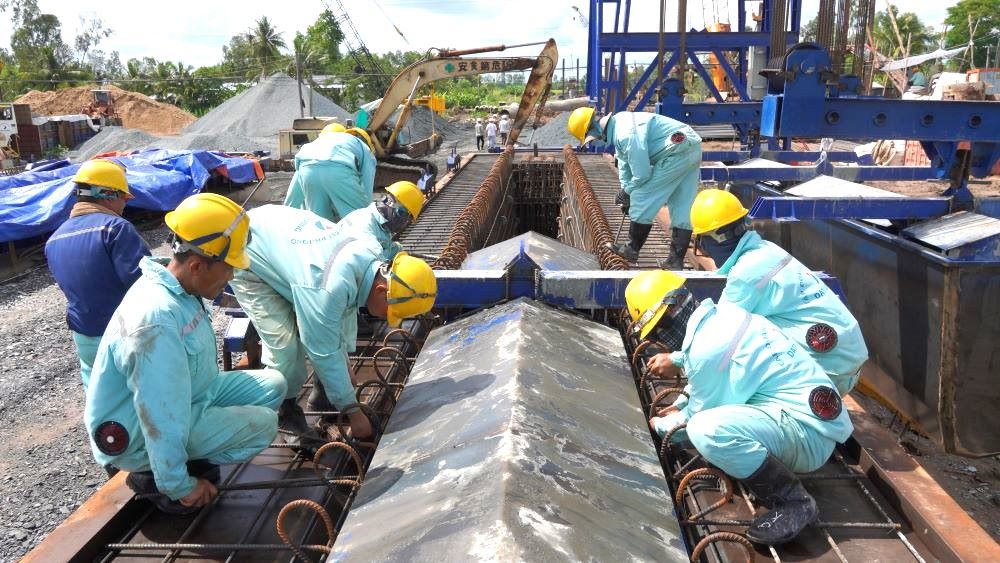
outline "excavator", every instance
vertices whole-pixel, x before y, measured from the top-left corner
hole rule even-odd
[[[420,90],[438,80],[501,72],[531,69],[507,141],[508,146],[514,144],[536,105],[536,121],[549,95],[559,53],[553,38],[544,42],[513,45],[500,45],[462,50],[442,49],[435,55],[412,64],[400,72],[391,83],[380,102],[371,113],[365,128],[371,137],[378,163],[375,186],[385,186],[399,180],[408,180],[428,186],[432,186],[438,170],[433,163],[417,159],[436,149],[442,142],[441,134],[434,133],[431,137],[403,145],[399,143],[399,135],[410,116],[413,106],[427,101],[417,96]],[[537,57],[466,57],[473,54],[499,52],[514,48],[541,44],[545,46]],[[390,119],[402,107],[394,123]]]

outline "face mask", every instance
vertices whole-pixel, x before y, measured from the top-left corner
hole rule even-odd
[[[701,235],[698,244],[703,251],[712,258],[715,263],[717,268],[722,266],[732,255],[735,251],[740,241],[740,237],[733,237],[723,242],[719,242],[707,235]]]
[[[681,350],[686,332],[688,320],[698,305],[692,295],[688,292],[682,301],[674,305],[668,313],[664,315],[652,332],[653,339],[662,342],[672,351]]]
[[[386,221],[385,227],[390,233],[397,234],[406,229],[411,224],[411,217],[408,211],[404,207],[397,205],[394,199],[390,196],[385,196],[382,200],[376,203],[376,207],[380,214]]]

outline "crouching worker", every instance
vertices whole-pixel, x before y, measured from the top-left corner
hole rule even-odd
[[[713,259],[720,273],[728,277],[719,302],[733,304],[749,312],[763,316],[780,328],[793,341],[800,345],[828,374],[842,397],[850,392],[857,383],[862,365],[869,357],[859,323],[838,296],[810,270],[779,246],[764,240],[748,226],[746,218],[748,211],[733,194],[723,190],[709,189],[699,193],[693,205],[691,215],[697,245]]]
[[[397,236],[412,224],[419,215],[427,199],[415,183],[407,181],[398,181],[386,187],[387,195],[367,207],[349,213],[338,225],[341,229],[368,234],[376,238],[382,246],[381,260],[391,260],[402,248],[400,244],[393,241],[393,237]]]
[[[197,194],[186,199],[165,218],[170,231],[173,254],[171,259],[144,258],[141,263],[142,276],[129,290],[110,321],[99,348],[87,394],[85,420],[94,456],[100,464],[131,472],[126,483],[139,494],[160,493],[153,501],[160,510],[174,514],[188,514],[211,501],[217,495],[218,464],[244,462],[268,446],[277,434],[276,410],[285,394],[285,380],[274,370],[220,372],[211,315],[202,300],[215,298],[233,276],[233,270],[249,267],[246,246],[250,222],[240,205],[216,194]]]
[[[432,308],[436,294],[436,280],[430,267],[421,260],[399,252],[390,263],[380,259],[383,250],[376,238],[364,233],[345,230],[311,212],[282,206],[268,205],[251,210],[252,236],[247,250],[251,261],[250,269],[238,272],[231,285],[238,300],[257,329],[263,345],[262,362],[282,373],[287,381],[287,393],[279,411],[279,426],[289,444],[312,448],[324,441],[307,423],[296,396],[307,378],[306,357],[310,360],[317,377],[307,405],[312,410],[326,411],[338,409],[348,414],[353,436],[359,439],[371,438],[373,431],[367,416],[354,406],[357,402],[348,364],[348,354],[355,350],[358,310],[364,306],[375,317],[386,318],[391,326],[398,326],[402,318],[424,314]]]
[[[854,428],[831,381],[815,361],[768,320],[729,304],[714,304],[709,298],[698,304],[683,285],[685,279],[669,271],[647,271],[636,276],[626,288],[626,303],[640,337],[662,341],[671,349],[683,352],[682,363],[688,379],[688,399],[682,397],[670,408],[649,420],[650,427],[660,436],[683,423],[687,429],[675,432],[674,440],[688,439],[706,460],[734,478],[742,480],[769,511],[752,521],[746,535],[755,542],[771,545],[789,542],[818,517],[817,505],[795,474],[814,471],[825,463],[837,443],[846,440]]]
[[[351,212],[368,206],[372,201],[376,168],[373,142],[365,130],[357,128],[346,129],[338,124],[330,124],[325,127],[317,139],[303,146],[295,156],[295,172],[289,186],[284,205],[301,209],[306,209],[330,221],[338,222]]]

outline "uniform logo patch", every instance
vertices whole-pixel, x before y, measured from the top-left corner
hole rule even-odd
[[[815,415],[821,419],[828,421],[836,419],[840,414],[842,410],[842,402],[840,397],[836,390],[828,386],[818,386],[811,391],[809,397],[809,404],[810,408]]]
[[[807,330],[806,337],[806,341],[809,348],[814,351],[820,353],[824,353],[829,351],[835,347],[838,341],[838,336],[836,330],[832,327],[824,323],[818,323],[813,325]]]
[[[674,132],[670,138],[670,141],[674,144],[678,144],[684,141],[686,138],[685,134],[681,132]]]
[[[112,421],[106,421],[99,425],[94,433],[94,441],[100,451],[106,455],[117,456],[125,451],[129,443],[129,435],[127,430],[119,423]]]

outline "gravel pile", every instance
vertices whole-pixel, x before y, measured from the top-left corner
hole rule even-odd
[[[574,146],[579,145],[579,141],[570,134],[567,129],[568,120],[571,112],[561,112],[547,123],[535,130],[533,138],[531,134],[530,126],[526,127],[522,132],[519,140],[526,143],[531,139],[532,143],[536,143],[540,146],[544,146],[548,147],[553,146],[561,147],[567,144]]]
[[[99,154],[114,151],[129,151],[157,144],[160,138],[141,130],[121,127],[105,127],[102,131],[82,144],[74,151],[76,160],[87,160]]]

